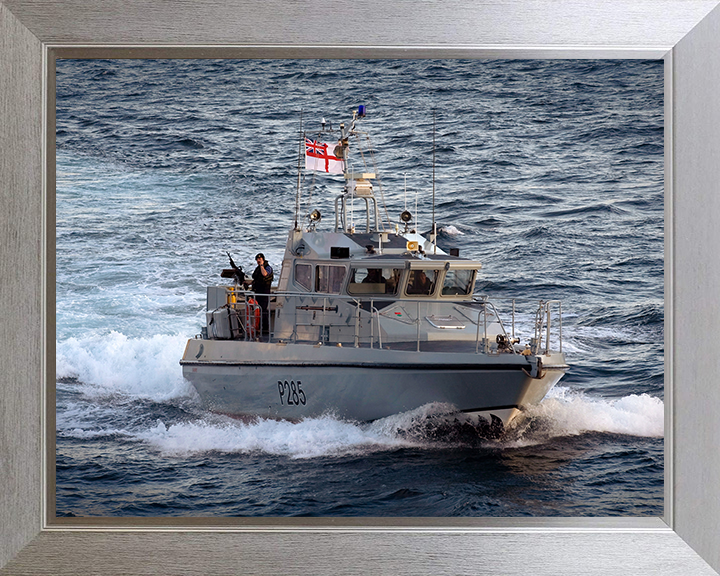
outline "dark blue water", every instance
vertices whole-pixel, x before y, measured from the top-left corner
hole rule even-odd
[[[657,516],[663,513],[663,69],[661,61],[417,61],[58,60],[57,70],[57,512],[64,516]],[[572,369],[543,402],[528,412],[501,439],[485,439],[445,406],[432,405],[366,425],[328,417],[295,423],[264,421],[245,423],[204,411],[178,365],[186,339],[198,333],[204,321],[205,285],[216,284],[228,250],[245,267],[259,250],[278,268],[294,210],[301,110],[305,128],[317,130],[323,117],[337,128],[359,103],[369,110],[361,126],[371,133],[387,209],[394,220],[405,205],[418,213],[419,229],[430,230],[433,108],[437,113],[436,188],[440,243],[484,263],[477,289],[502,303],[554,298],[563,300],[563,346]],[[302,213],[318,207],[332,227],[332,203],[338,191],[333,177],[316,176],[311,202],[303,203]],[[519,315],[518,328],[529,335],[532,305]]]

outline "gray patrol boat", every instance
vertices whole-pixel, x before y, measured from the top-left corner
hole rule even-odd
[[[562,349],[562,314],[559,300],[535,302],[529,313],[531,327],[524,343],[515,335],[516,301],[505,304],[509,320],[503,322],[493,301],[473,291],[481,262],[460,257],[455,250],[448,254],[437,246],[435,222],[429,240],[416,232],[411,214],[405,209],[397,223],[381,223],[374,185],[378,181],[374,168],[366,166],[369,154],[356,152],[354,144],[368,137],[355,126],[366,113],[362,106],[355,112],[348,128],[341,124],[339,134],[323,129],[320,137],[334,134],[338,144],[329,147],[304,136],[306,167],[331,172],[339,161],[342,191],[335,200],[335,220],[331,231],[318,231],[322,215],[313,209],[304,225],[298,225],[301,165],[299,169],[295,222],[289,233],[278,282],[269,298],[267,319],[262,323],[258,296],[244,287],[241,268],[223,270],[223,278],[235,278],[231,285],[207,287],[207,321],[202,333],[188,341],[181,362],[184,377],[194,385],[207,409],[235,416],[296,420],[328,414],[354,421],[371,421],[434,403],[447,403],[462,412],[480,415],[495,429],[502,429],[528,405],[539,403],[568,369]],[[358,231],[352,219],[360,213],[362,225]]]

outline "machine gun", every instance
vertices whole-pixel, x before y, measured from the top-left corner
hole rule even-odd
[[[231,268],[222,270],[221,275],[222,278],[230,278],[234,280],[237,285],[242,285],[245,279],[245,274],[242,270],[242,266],[237,266],[229,252],[226,252],[227,256],[228,256]]]

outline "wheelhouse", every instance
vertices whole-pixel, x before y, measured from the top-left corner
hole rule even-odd
[[[449,261],[442,259],[403,260],[379,257],[359,260],[351,260],[341,263],[328,263],[328,261],[294,261],[291,291],[326,294],[347,295],[353,297],[360,297],[380,295],[391,296],[395,298],[449,298],[456,299],[471,298],[480,263],[468,260],[459,260]]]

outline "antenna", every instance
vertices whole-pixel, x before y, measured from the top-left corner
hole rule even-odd
[[[301,108],[300,119],[300,136],[299,141],[298,164],[298,175],[296,197],[296,202],[294,220],[294,230],[298,230],[298,219],[300,199],[302,164],[302,150],[304,142],[303,121],[303,111]]]
[[[433,109],[433,143],[432,166],[432,241],[434,246],[433,253],[437,253],[437,230],[435,216],[435,146],[436,124],[436,109]]]
[[[407,174],[405,171],[404,176],[404,210],[407,210]]]
[[[416,190],[415,199],[415,222],[416,232],[420,229],[419,226],[419,222],[418,201],[418,190]]]

